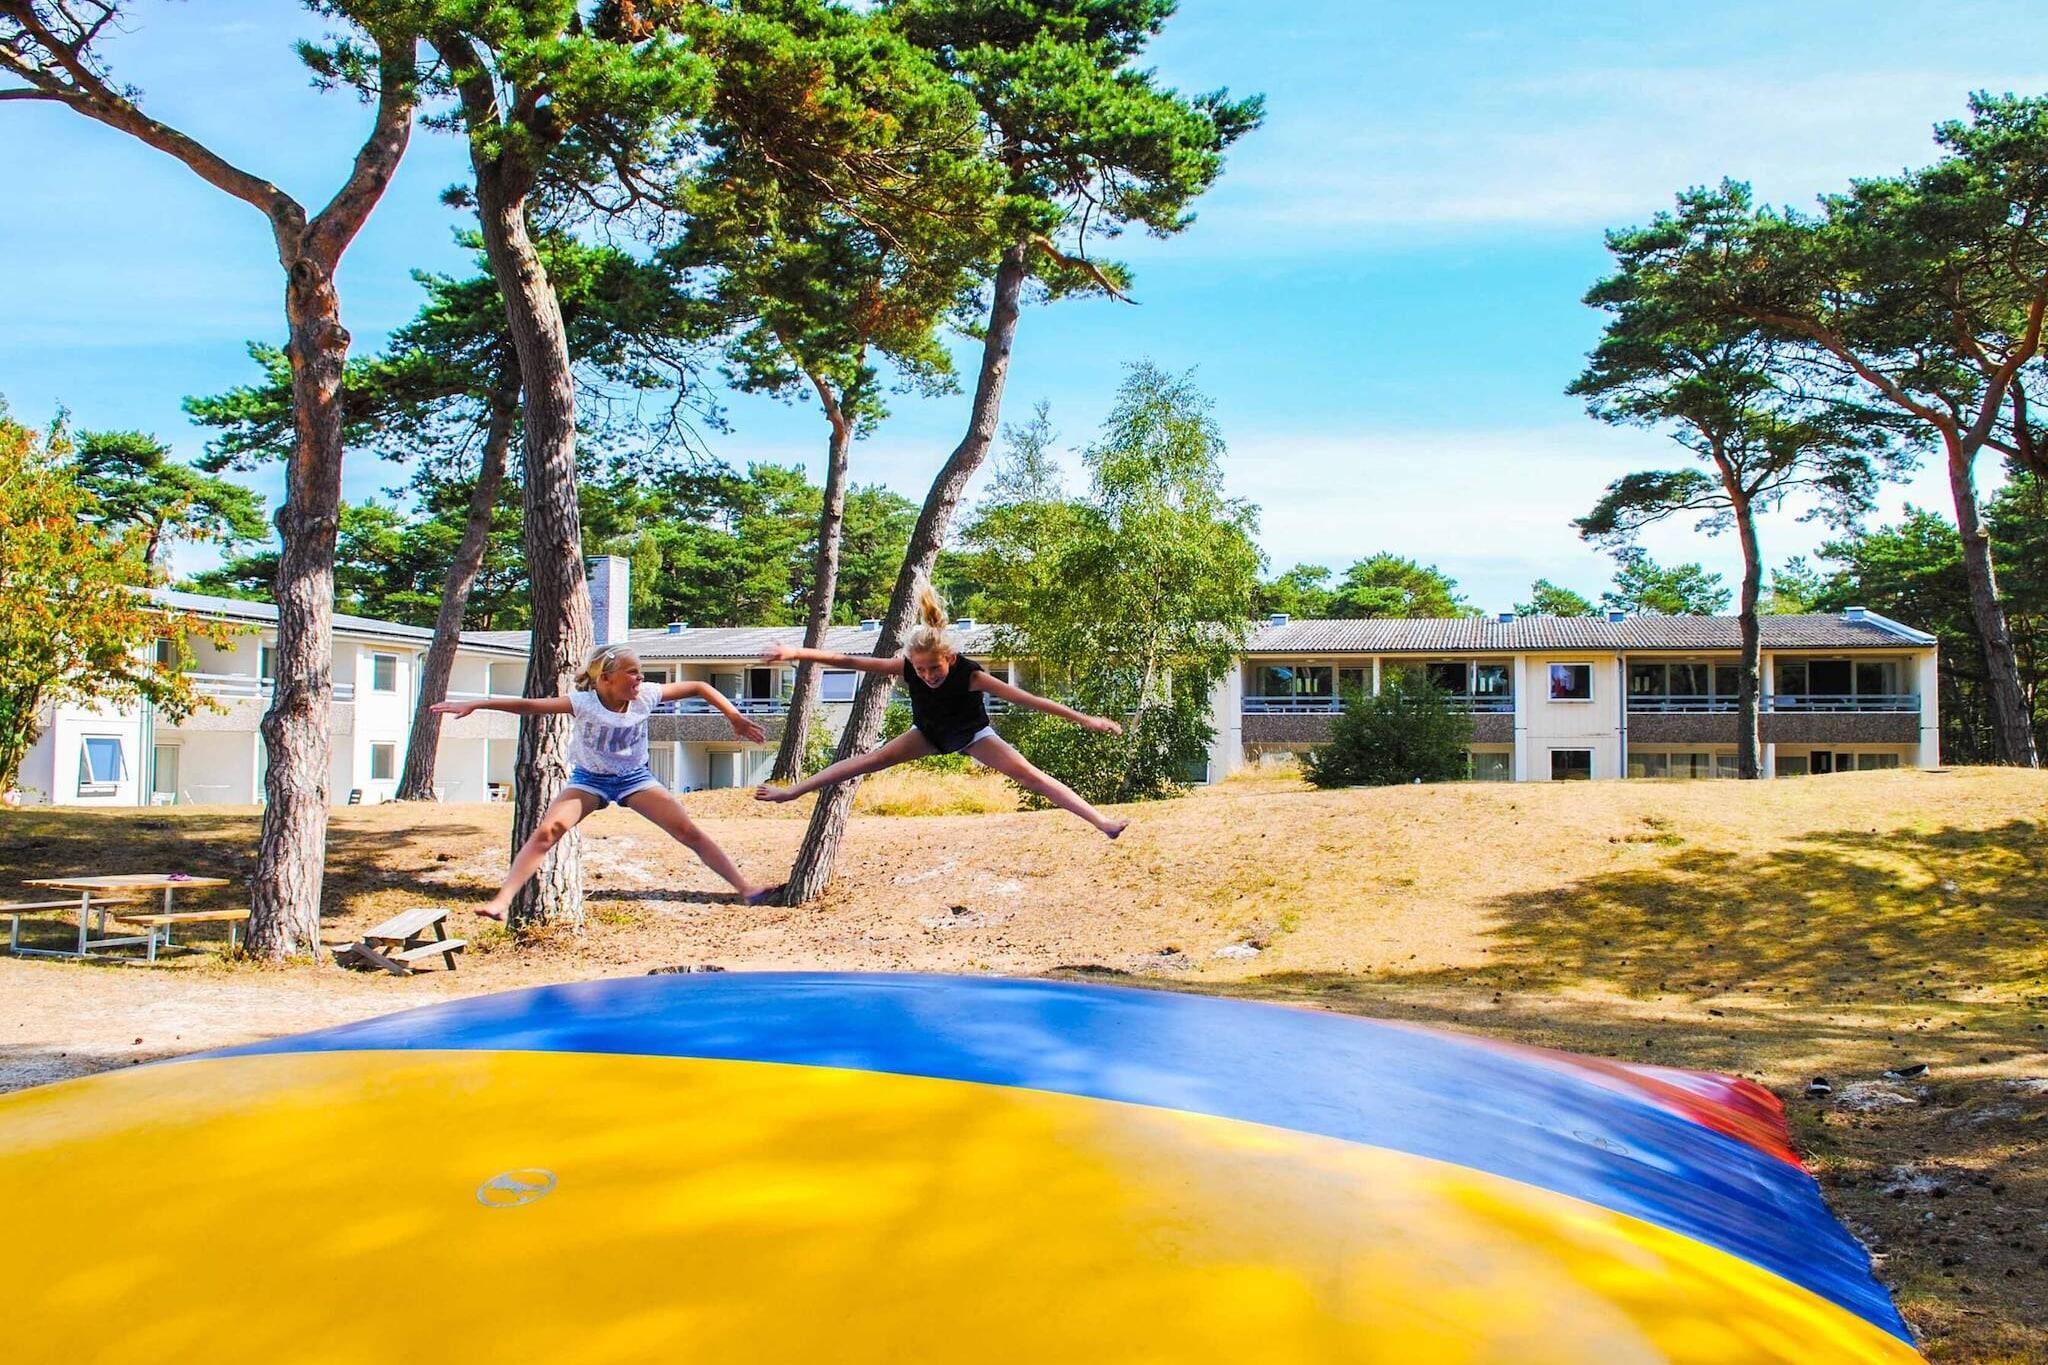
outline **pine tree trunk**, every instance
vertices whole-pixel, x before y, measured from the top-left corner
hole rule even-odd
[[[1952,443],[1949,450],[1949,473],[1974,622],[1976,626],[1986,668],[1992,727],[1998,761],[2024,767],[2039,767],[2030,706],[2019,680],[2015,653],[1997,584],[1989,533],[1982,523],[1974,487],[1973,457]]]
[[[583,562],[575,456],[575,397],[566,334],[558,300],[531,240],[525,216],[525,185],[490,160],[476,164],[480,218],[487,256],[502,295],[520,365],[523,389],[523,540],[530,583],[533,632],[523,695],[532,698],[562,696],[593,645],[593,624]],[[526,716],[521,721],[514,788],[512,846],[515,851],[533,833],[547,807],[567,780],[569,727],[566,716]],[[512,903],[507,921],[514,926],[560,924],[580,930],[582,919],[581,843],[574,833],[554,846],[539,872]]]
[[[489,421],[463,535],[450,565],[412,723],[404,770],[395,798],[399,800],[433,800],[434,784],[442,717],[430,708],[445,699],[470,594],[485,555],[518,412],[519,377],[515,358],[507,356],[491,399]]]
[[[821,381],[818,385],[832,428],[816,549],[810,608],[803,643],[809,649],[821,648],[833,614],[843,534],[851,426]],[[781,740],[770,781],[784,783],[800,780],[811,727],[816,718],[822,671],[816,663],[806,662],[799,665]]]
[[[1759,606],[1762,588],[1763,564],[1757,539],[1753,507],[1747,498],[1738,494],[1731,500],[1744,560],[1739,613],[1741,656],[1738,686],[1738,776],[1743,780],[1763,777],[1761,726],[1761,636]]]
[[[1028,273],[1029,244],[1019,243],[1006,250],[999,265],[968,430],[933,482],[912,534],[875,653],[884,656],[894,653],[911,627],[917,582],[929,576],[966,485],[983,462],[997,434],[1002,396],[1020,312],[1021,291]],[[816,899],[829,884],[857,782],[841,783],[820,793],[783,895],[783,904],[800,905]],[[864,674],[837,752],[841,758],[867,751],[877,743],[895,679],[886,675]]]
[[[273,701],[259,725],[269,760],[264,783],[265,799],[247,939],[250,954],[274,960],[318,950],[325,839],[329,819],[332,712],[333,573],[339,516],[343,451],[341,389],[350,337],[341,324],[331,262],[301,249],[288,257],[286,303],[296,440],[285,464],[285,499],[275,515],[282,545],[273,587],[278,623]]]

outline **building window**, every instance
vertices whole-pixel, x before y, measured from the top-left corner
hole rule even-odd
[[[1555,663],[1550,665],[1550,699],[1554,701],[1577,702],[1588,702],[1592,700],[1592,666],[1588,664],[1567,664]]]
[[[1663,778],[1669,775],[1669,756],[1662,752],[1639,752],[1631,750],[1628,760],[1628,777],[1633,778]]]
[[[1885,661],[1857,662],[1854,671],[1855,690],[1858,696],[1897,695],[1901,690],[1898,684],[1898,667],[1895,662]]]
[[[1863,753],[1856,756],[1856,767],[1858,771],[1865,771],[1895,769],[1899,766],[1899,758],[1897,754],[1879,753]]]
[[[397,677],[398,659],[395,654],[376,653],[372,654],[372,691],[380,693],[395,693],[397,689]]]
[[[1472,692],[1475,697],[1506,698],[1512,696],[1511,669],[1505,664],[1474,664]]]
[[[1555,781],[1592,780],[1592,751],[1588,749],[1557,749],[1551,751],[1551,778]]]
[[[125,775],[125,758],[120,737],[83,737],[79,757],[78,784],[81,788],[117,785]]]
[[[1336,671],[1339,697],[1370,694],[1372,690],[1372,678],[1370,669],[1362,668],[1341,668]]]
[[[1716,665],[1713,672],[1714,680],[1714,693],[1717,699],[1735,700],[1739,695],[1741,671],[1740,665]]]
[[[1473,781],[1512,781],[1512,753],[1497,751],[1468,751],[1469,775]]]
[[[827,669],[821,675],[821,699],[826,702],[852,702],[857,691],[858,675],[855,670]]]
[[[396,770],[396,743],[371,743],[370,748],[370,778],[374,781],[388,781],[394,779]]]
[[[153,644],[153,660],[159,667],[167,669],[175,667],[177,660],[177,651],[176,642],[169,637],[160,637]]]
[[[276,646],[269,643],[259,645],[259,677],[266,682],[273,682],[276,677]]]
[[[1780,754],[1776,760],[1775,771],[1778,777],[1806,776],[1810,774],[1809,760],[1805,754]]]
[[[1470,682],[1470,666],[1464,663],[1438,663],[1427,664],[1425,675],[1429,685],[1452,696],[1469,696]]]

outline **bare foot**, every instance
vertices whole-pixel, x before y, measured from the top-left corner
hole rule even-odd
[[[779,884],[774,886],[746,893],[742,898],[745,904],[752,906],[758,906],[769,902],[784,890],[786,884]]]
[[[506,909],[493,905],[475,908],[474,914],[498,922],[504,922],[506,918]]]
[[[1117,839],[1129,826],[1131,820],[1127,819],[1112,821],[1105,825],[1100,827],[1102,833],[1112,841]]]
[[[763,785],[757,788],[754,796],[757,801],[773,803],[782,803],[795,799],[796,793],[789,788],[777,788]]]

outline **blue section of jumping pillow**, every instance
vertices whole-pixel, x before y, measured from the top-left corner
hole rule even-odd
[[[812,1065],[1004,1085],[1202,1113],[1304,1131],[1465,1165],[1625,1213],[1745,1258],[1907,1340],[1912,1338],[1860,1246],[1828,1211],[1813,1180],[1798,1168],[1656,1104],[1532,1056],[1460,1036],[1333,1014],[1157,991],[1029,980],[900,975],[729,973],[616,979],[480,997],[202,1056],[357,1050],[485,1050],[613,1053]]]

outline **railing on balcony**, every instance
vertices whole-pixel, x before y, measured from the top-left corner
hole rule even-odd
[[[1919,696],[1908,693],[1876,694],[1795,694],[1779,693],[1767,697],[1768,709],[1781,712],[1917,712],[1921,709]]]
[[[1342,711],[1342,699],[1333,697],[1247,696],[1243,702],[1243,714],[1336,714]],[[1515,709],[1512,696],[1452,696],[1447,698],[1454,707],[1478,713],[1510,713]]]
[[[773,716],[786,715],[790,706],[787,699],[729,698],[730,703],[745,716]],[[719,714],[718,709],[709,702],[694,697],[664,702],[655,705],[653,715],[696,715]]]
[[[1918,712],[1921,706],[1916,694],[1764,694],[1760,699],[1761,709],[1770,712]],[[1733,713],[1739,708],[1733,696],[1675,695],[1633,695],[1627,700],[1630,713]]]
[[[191,680],[194,691],[202,695],[221,698],[268,698],[274,691],[273,680],[252,675],[192,672],[185,675]],[[339,702],[353,701],[354,688],[351,682],[334,682],[333,686],[333,700]]]

